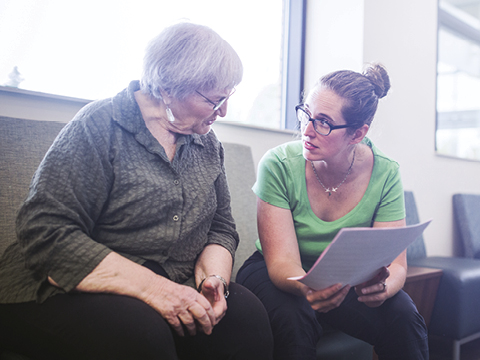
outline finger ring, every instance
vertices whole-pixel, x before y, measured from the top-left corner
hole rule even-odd
[[[387,290],[386,289],[386,283],[384,282],[382,283],[383,287],[383,291]]]

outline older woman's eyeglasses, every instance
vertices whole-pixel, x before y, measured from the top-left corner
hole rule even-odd
[[[199,91],[195,91],[206,100],[213,105],[213,110],[216,111],[235,93],[236,89],[234,87],[232,91],[227,97],[225,97],[221,98],[218,102],[215,102],[211,100],[202,94]]]
[[[295,107],[296,113],[297,118],[300,123],[302,128],[307,126],[310,120],[313,124],[314,130],[319,134],[326,136],[330,134],[332,130],[347,128],[351,127],[355,127],[357,125],[332,125],[325,119],[314,119],[310,117],[310,115],[304,107],[304,104],[300,104]]]

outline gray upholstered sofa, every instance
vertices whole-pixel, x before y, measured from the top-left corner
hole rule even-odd
[[[14,224],[17,210],[26,196],[31,178],[38,165],[59,131],[66,124],[49,121],[37,121],[4,117],[0,117],[0,254],[4,253],[5,247],[15,239]],[[234,275],[243,262],[254,250],[254,243],[257,237],[255,196],[250,189],[255,180],[255,169],[251,149],[244,145],[225,143],[226,159],[226,171],[232,195],[232,209],[241,241],[237,254],[234,269]],[[327,330],[317,348],[318,358],[325,360],[331,359],[340,360],[353,360],[372,359],[372,347],[368,344],[337,331]],[[1,349],[2,345],[0,340],[0,360],[21,358],[16,354],[8,354]]]

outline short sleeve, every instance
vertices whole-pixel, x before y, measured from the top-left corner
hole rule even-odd
[[[398,164],[395,163],[395,166],[390,171],[386,179],[378,208],[375,215],[374,220],[380,222],[395,221],[403,219],[406,215],[404,201],[404,192]]]
[[[269,150],[263,157],[259,163],[257,173],[257,180],[252,189],[259,198],[268,203],[275,206],[286,209],[290,209],[290,203],[286,184],[288,183],[287,179],[288,173],[285,168],[285,164],[273,150]]]

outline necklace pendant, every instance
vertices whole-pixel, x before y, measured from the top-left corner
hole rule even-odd
[[[332,194],[332,192],[337,192],[338,189],[346,180],[351,171],[355,161],[356,150],[356,146],[353,153],[352,163],[351,161],[351,163],[344,178],[343,179],[336,187],[328,188],[322,183],[318,175],[315,167],[313,161],[310,161],[314,175],[320,184],[328,195],[330,197]]]

